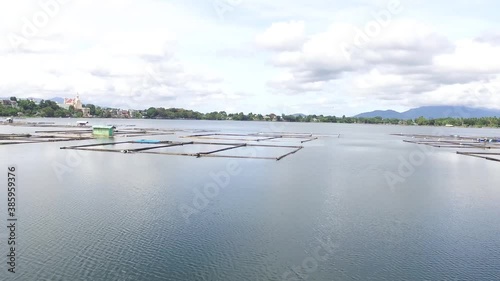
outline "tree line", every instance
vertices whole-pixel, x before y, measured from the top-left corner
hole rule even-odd
[[[304,122],[341,123],[374,124],[410,125],[429,126],[444,126],[449,125],[467,127],[500,127],[500,118],[496,117],[470,118],[449,118],[429,119],[422,117],[405,120],[393,118],[371,117],[373,118],[320,115],[306,115],[300,114],[288,115],[284,114],[278,115],[271,113],[266,115],[250,113],[246,114],[242,112],[238,113],[228,113],[224,111],[217,111],[206,113],[178,108],[151,107],[144,110],[138,110],[130,112],[117,109],[96,106],[92,104],[87,104],[83,106],[89,109],[91,117],[102,118],[136,118],[159,119],[179,119],[202,120],[225,120],[250,121]],[[77,110],[72,106],[67,109],[60,107],[56,102],[48,100],[43,100],[36,104],[33,100],[18,99],[12,96],[9,100],[17,102],[17,107],[0,104],[0,116],[55,117],[83,117],[82,111]]]

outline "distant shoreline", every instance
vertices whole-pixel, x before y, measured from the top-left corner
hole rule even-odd
[[[316,123],[345,124],[368,125],[384,125],[412,127],[432,127],[455,128],[481,128],[498,129],[500,126],[483,126],[475,125],[471,126],[457,125],[450,126],[444,125],[429,125],[407,124],[403,122],[412,120],[400,120],[404,123],[380,123],[356,122],[325,122],[315,121],[311,122],[303,121],[287,121],[283,120],[279,121],[259,120],[234,120],[228,119],[224,120],[210,119],[199,119],[177,118],[129,118],[107,117],[45,117],[25,116],[20,117],[14,117],[14,123],[8,123],[2,120],[0,124],[5,125],[21,126],[24,125],[37,125],[29,122],[19,122],[19,120],[44,119],[65,119],[78,121],[79,120],[105,119],[114,120],[161,120],[184,121],[229,121],[252,122],[281,123]],[[41,125],[49,125],[45,122],[37,122]],[[445,118],[448,120],[461,120],[454,118]],[[346,117],[348,118],[359,119],[352,117]],[[487,118],[497,118],[495,117],[484,117]],[[440,120],[438,119],[428,119],[431,120]],[[5,116],[4,118],[10,118]],[[76,123],[74,127],[77,127]]]

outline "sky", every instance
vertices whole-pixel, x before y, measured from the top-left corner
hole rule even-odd
[[[142,109],[150,107],[183,108],[206,112],[216,111],[291,114],[295,113],[351,116],[365,111],[391,109],[401,111],[420,106],[433,105],[461,105],[500,109],[500,2],[492,0],[421,1],[413,0],[310,0],[306,1],[280,0],[38,0],[14,1],[0,0],[0,97],[36,98],[73,97],[78,93],[83,102],[127,109]]]

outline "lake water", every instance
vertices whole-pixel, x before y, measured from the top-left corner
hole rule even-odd
[[[61,146],[95,142],[89,141],[0,146],[0,169],[4,170],[0,179],[5,188],[7,165],[16,164],[19,184],[18,263],[15,275],[7,272],[6,258],[7,248],[5,226],[1,231],[0,280],[336,280],[500,280],[500,163],[455,154],[456,149],[440,149],[424,152],[421,146],[404,142],[389,133],[411,133],[477,135],[500,135],[496,129],[475,129],[305,123],[139,120],[106,120],[90,119],[91,123],[133,124],[139,127],[218,130],[226,132],[296,132],[326,135],[341,134],[340,138],[328,136],[304,144],[304,149],[279,161],[247,159],[213,158],[59,150]],[[6,191],[3,187],[0,196],[1,224],[6,224]],[[33,132],[34,128],[0,126],[0,133]],[[152,139],[175,140],[177,135],[147,137]],[[74,124],[73,119],[39,120]],[[413,162],[409,171],[400,167],[407,161]]]

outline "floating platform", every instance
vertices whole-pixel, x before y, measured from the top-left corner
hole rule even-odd
[[[500,152],[485,152],[485,150],[491,150],[500,149],[500,137],[470,136],[448,135],[433,135],[411,134],[393,134],[391,135],[406,137],[412,139],[405,139],[404,142],[441,148],[464,149],[475,149],[480,151],[469,151],[465,152],[461,151],[456,151],[457,154],[475,157],[493,161],[500,162]]]
[[[37,131],[33,134],[0,134],[0,145],[27,144],[33,143],[54,142],[70,141],[89,140],[95,139],[100,137],[93,135],[92,129],[73,129],[71,130],[57,130]],[[160,135],[172,135],[176,132],[172,130],[146,129],[128,128],[126,129],[121,129],[114,131],[114,137],[134,137]]]
[[[110,142],[102,141],[98,143],[67,146],[60,147],[60,149],[68,149],[133,154],[137,153],[163,155],[191,156],[199,158],[206,157],[237,158],[271,160],[278,161],[299,151],[304,148],[301,144],[317,140],[319,136],[307,133],[273,132],[247,133],[223,133],[211,130],[183,129],[169,129],[120,127],[113,131],[113,136],[109,138]],[[99,138],[93,134],[93,129],[80,126],[69,129],[63,127],[36,131],[32,134],[0,134],[0,145],[23,144],[64,141],[94,140]],[[149,137],[161,135],[176,135],[176,140],[154,139],[146,139]],[[146,137],[138,140],[116,141],[119,137]],[[324,135],[320,137],[340,137],[339,133],[334,135]]]
[[[84,140],[93,139],[88,137],[74,137],[68,136],[46,135],[42,135],[20,134],[0,134],[0,145],[24,144],[35,143],[52,142],[69,141]]]
[[[278,161],[301,150],[303,146],[274,145],[266,144],[232,143],[208,142],[194,141],[184,142],[149,140],[138,140],[134,141],[113,142],[61,147],[60,149],[71,149],[92,151],[105,152],[127,153],[128,154],[141,153],[163,155],[190,156],[197,157],[212,157],[235,158],[257,159],[268,160],[274,160]],[[276,156],[260,156],[255,153],[256,149],[260,150],[265,149],[280,149],[285,151]],[[245,148],[255,148],[247,152],[252,155],[246,155],[246,153],[233,153],[227,154],[228,151],[239,150]],[[188,147],[195,148],[190,151],[174,150],[179,147]],[[199,151],[203,147],[207,148],[208,150]]]
[[[463,155],[480,158],[492,161],[499,162],[500,162],[500,153],[490,152],[464,152],[458,151],[455,153],[462,155]]]
[[[246,134],[224,133],[211,133],[209,134],[199,134],[184,136],[182,138],[210,139],[224,140],[231,141],[242,141],[253,142],[270,141],[277,140],[284,141],[282,140],[300,141],[300,143],[310,142],[319,138],[311,134],[297,133],[258,133]]]

